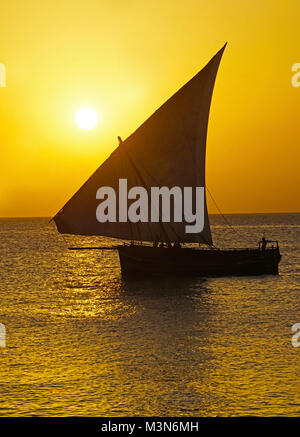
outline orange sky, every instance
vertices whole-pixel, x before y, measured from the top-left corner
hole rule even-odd
[[[117,146],[117,135],[126,138],[157,108],[205,65],[214,54],[228,41],[218,74],[212,102],[208,133],[207,164],[207,184],[223,212],[285,212],[300,211],[299,190],[300,88],[291,87],[292,65],[300,61],[300,2],[296,0],[184,0],[153,0],[149,2],[138,0],[85,0],[20,1],[12,0],[1,4],[0,29],[0,62],[6,66],[6,87],[0,87],[0,216],[52,216]],[[74,112],[82,106],[91,106],[99,112],[100,124],[91,131],[80,130],[74,123]],[[212,213],[217,212],[210,203]]]

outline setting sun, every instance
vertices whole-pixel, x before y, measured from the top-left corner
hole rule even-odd
[[[75,117],[75,121],[78,127],[85,130],[89,130],[94,128],[98,123],[99,118],[97,113],[93,108],[86,107],[79,109],[76,113]]]

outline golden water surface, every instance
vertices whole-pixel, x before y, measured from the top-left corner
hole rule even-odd
[[[229,217],[243,238],[243,244],[256,243],[264,230],[269,238],[279,239],[283,257],[279,276],[235,277],[208,279],[173,278],[125,282],[121,279],[117,251],[67,251],[65,241],[57,234],[53,224],[47,225],[47,219],[1,219],[0,236],[0,295],[1,301],[0,322],[6,325],[6,348],[1,348],[0,415],[39,415],[43,416],[86,415],[114,416],[123,415],[191,416],[240,415],[300,415],[300,348],[293,348],[291,342],[291,326],[300,321],[299,256],[299,237],[300,215],[294,214],[275,215],[246,215]],[[228,246],[240,246],[242,240],[222,223],[220,218],[212,217],[213,231],[217,243],[221,241]],[[100,244],[95,239],[87,239],[89,244]]]

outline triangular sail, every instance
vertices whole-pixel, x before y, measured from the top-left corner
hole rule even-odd
[[[199,73],[195,76],[168,100],[130,136],[125,140],[118,147],[56,215],[54,218],[58,231],[62,233],[82,235],[98,235],[130,240],[149,241],[161,240],[168,241],[194,242],[208,244],[212,244],[211,234],[205,200],[205,218],[203,231],[199,233],[186,233],[186,221],[177,222],[172,219],[169,223],[163,222],[154,223],[150,221],[134,223],[128,222],[112,222],[98,223],[96,216],[96,209],[100,202],[96,198],[96,193],[99,188],[105,186],[114,188],[118,199],[119,179],[127,179],[128,189],[135,186],[143,186],[150,195],[151,187],[185,187],[205,187],[205,159],[207,128],[211,99],[216,75],[225,45]]]

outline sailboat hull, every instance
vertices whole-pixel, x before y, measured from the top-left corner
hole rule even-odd
[[[148,246],[119,246],[118,249],[122,274],[123,277],[171,275],[211,277],[219,276],[248,275],[278,274],[278,267],[281,257],[279,249],[275,248],[267,249],[263,252],[259,249],[215,250],[203,250],[191,248],[155,248]]]

